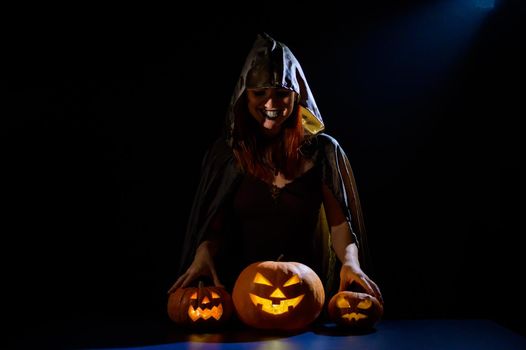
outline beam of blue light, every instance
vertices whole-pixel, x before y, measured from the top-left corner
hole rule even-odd
[[[349,72],[358,83],[365,102],[369,100],[373,106],[378,106],[378,97],[389,103],[404,103],[417,97],[426,95],[444,79],[455,65],[462,59],[469,49],[472,41],[488,15],[488,11],[482,11],[473,5],[473,0],[447,0],[434,5],[423,6],[383,24],[374,31],[363,37],[359,46],[353,53],[358,60],[359,72]]]
[[[495,0],[472,0],[473,3],[476,7],[484,9],[493,9],[495,6]]]
[[[478,34],[491,12],[474,6],[473,0],[444,0],[437,3],[421,5],[388,21],[380,23],[370,31],[362,34],[355,47],[349,47],[349,57],[353,57],[353,65],[341,66],[341,81],[351,81],[353,85],[353,107],[357,114],[369,116],[363,122],[368,124],[383,135],[382,140],[387,144],[396,144],[410,132],[410,127],[418,128],[419,133],[411,134],[413,138],[426,138],[426,132],[432,132],[432,121],[422,115],[420,108],[426,108],[428,102],[441,95],[455,77],[475,42]]]

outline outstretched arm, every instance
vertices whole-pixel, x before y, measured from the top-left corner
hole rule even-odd
[[[205,240],[202,241],[197,248],[192,262],[189,267],[176,281],[169,290],[168,293],[173,293],[176,289],[186,287],[194,280],[202,276],[207,276],[211,278],[215,286],[223,287],[223,286],[218,277],[215,267],[214,258],[218,251],[221,244],[221,238],[219,233],[222,226],[223,217],[221,211],[215,215],[215,216],[208,230],[208,234]]]
[[[172,293],[177,289],[186,287],[194,280],[201,276],[207,276],[211,277],[215,286],[222,286],[217,275],[213,259],[217,252],[218,248],[218,242],[215,240],[205,240],[197,248],[193,262],[183,275],[179,277],[169,290],[168,293]]]
[[[376,297],[379,301],[383,303],[383,299],[379,288],[374,281],[367,276],[360,267],[358,247],[354,241],[350,226],[346,219],[338,202],[328,187],[323,184],[323,196],[324,206],[331,233],[333,248],[342,265],[340,272],[340,291],[344,290],[353,282],[359,284],[367,293]]]

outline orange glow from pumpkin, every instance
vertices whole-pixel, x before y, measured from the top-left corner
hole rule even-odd
[[[274,304],[271,299],[268,299],[260,297],[251,293],[248,293],[251,299],[255,306],[261,305],[261,310],[267,313],[275,315],[279,315],[290,311],[300,303],[304,296],[303,294],[295,298],[289,299],[280,300],[278,304]],[[279,289],[276,290],[279,291]]]
[[[299,275],[295,275],[289,279],[289,280],[282,286],[285,287],[297,284],[301,282],[298,276]]]
[[[360,313],[351,312],[351,313],[344,314],[340,317],[348,319],[349,321],[356,320],[356,321],[362,319],[367,318],[368,316],[364,314]]]
[[[350,308],[350,304],[346,298],[344,297],[338,297],[337,302],[337,307],[340,308]]]
[[[372,305],[372,301],[368,299],[367,300],[363,300],[358,303],[357,308],[364,309],[369,309]]]
[[[361,319],[367,318],[368,316],[361,313],[352,312],[341,315],[342,318],[346,318],[350,321],[355,320],[357,321]],[[340,296],[336,301],[337,307],[341,309],[350,308],[351,308],[351,306],[349,302],[344,296]],[[359,302],[356,307],[364,310],[369,309],[372,305],[372,301],[368,299]]]
[[[286,298],[286,297],[281,291],[279,288],[275,288],[277,289],[269,296],[272,298]]]
[[[211,317],[212,317],[218,321],[221,317],[223,313],[223,309],[222,304],[217,305],[219,306],[215,306],[210,309],[204,308],[206,309],[201,309],[203,308],[199,307],[195,310],[193,306],[190,306],[188,310],[188,314],[191,320],[195,322],[196,320],[201,319],[207,320]]]
[[[278,299],[283,299],[276,303],[269,299],[263,298],[254,294],[250,293],[249,294],[252,301],[255,306],[261,305],[261,311],[275,315],[279,315],[287,312],[291,310],[299,304],[303,298],[304,294],[295,298],[287,299],[284,293],[277,287],[270,296],[271,298]],[[273,286],[271,282],[259,272],[255,276],[253,282],[259,284]],[[286,287],[300,283],[301,281],[298,275],[294,275],[284,283],[283,287]]]
[[[203,308],[199,307],[198,306],[196,310],[193,306],[189,306],[188,313],[190,319],[194,322],[200,318],[206,320],[212,317],[217,320],[219,320],[223,313],[223,308],[221,303],[217,306],[213,306],[212,308]],[[210,299],[206,296],[204,296],[200,303],[202,306],[206,305],[210,303]],[[221,298],[218,294],[212,291],[211,294],[212,299]],[[190,299],[194,300],[198,299],[198,293],[196,292],[190,296]]]
[[[253,281],[253,282],[257,284],[261,284],[271,286],[273,286],[270,282],[269,280],[259,273],[256,273],[255,277]]]

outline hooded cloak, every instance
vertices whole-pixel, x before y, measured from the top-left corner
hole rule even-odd
[[[244,174],[237,165],[232,149],[236,107],[247,88],[256,88],[279,87],[292,90],[299,95],[298,107],[305,133],[305,141],[300,150],[321,167],[322,182],[330,189],[339,203],[349,225],[354,241],[360,249],[360,261],[362,269],[366,271],[369,264],[366,237],[362,213],[354,176],[348,159],[344,151],[334,138],[323,132],[325,126],[300,64],[288,47],[265,34],[257,36],[252,48],[247,57],[234,91],[227,111],[224,134],[214,143],[204,156],[201,166],[201,177],[194,198],[185,234],[178,274],[183,274],[192,262],[197,247],[206,237],[215,214],[223,204],[232,199],[237,185]],[[332,293],[338,286],[339,263],[332,248],[330,233],[322,204],[316,231],[316,247],[319,247],[320,275],[328,293]]]

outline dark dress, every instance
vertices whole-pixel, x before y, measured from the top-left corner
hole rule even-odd
[[[315,232],[322,200],[322,186],[320,168],[315,166],[281,188],[276,187],[248,174],[242,178],[233,198],[232,218],[231,222],[236,224],[232,228],[228,259],[232,265],[225,274],[231,275],[226,279],[231,283],[243,268],[254,262],[269,260],[275,260],[283,253],[282,261],[295,261],[303,263],[310,267],[319,274],[323,271],[316,260],[316,251],[321,247],[316,247]]]

